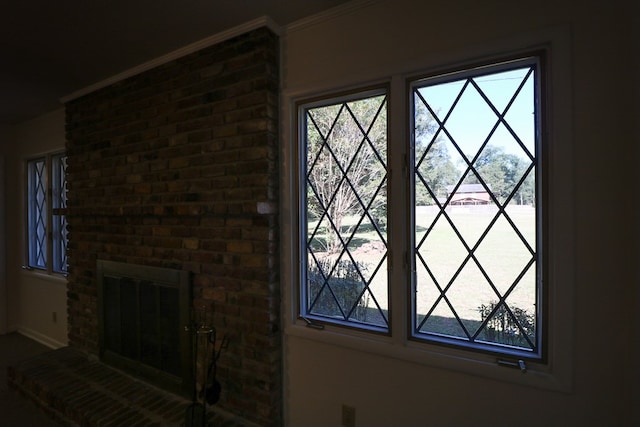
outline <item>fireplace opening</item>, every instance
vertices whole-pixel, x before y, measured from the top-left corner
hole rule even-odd
[[[191,301],[189,272],[165,268],[145,266],[104,260],[99,260],[97,266],[99,337],[99,353],[101,361],[166,390],[188,397],[193,389],[193,376],[191,338],[185,328],[189,323],[189,312]]]

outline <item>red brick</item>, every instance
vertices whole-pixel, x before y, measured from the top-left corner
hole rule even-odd
[[[215,321],[233,337],[219,368],[229,389],[228,398],[220,402],[221,409],[259,425],[281,425],[281,390],[279,369],[282,352],[279,335],[273,333],[279,323],[278,263],[273,261],[278,248],[278,75],[277,38],[266,29],[259,29],[184,57],[67,103],[69,262],[69,344],[97,355],[98,343],[96,260],[105,258],[149,265],[170,265],[193,272],[194,307],[204,305],[215,310]]]

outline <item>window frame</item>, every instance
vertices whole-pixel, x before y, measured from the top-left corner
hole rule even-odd
[[[536,256],[536,335],[535,340],[539,351],[531,352],[508,346],[499,351],[499,345],[476,343],[443,337],[431,336],[427,333],[419,334],[414,328],[417,314],[413,311],[415,304],[414,286],[416,265],[415,235],[413,227],[415,226],[415,187],[414,160],[411,149],[407,156],[408,171],[407,182],[407,205],[406,230],[410,243],[407,247],[411,275],[406,298],[411,305],[410,314],[411,321],[407,323],[407,335],[409,340],[485,353],[496,356],[499,360],[516,363],[521,360],[546,363],[547,351],[547,299],[548,293],[545,278],[548,266],[546,260],[547,252],[544,246],[548,236],[547,216],[546,165],[547,138],[546,101],[548,94],[546,74],[547,52],[539,49],[513,55],[455,67],[421,75],[413,76],[407,80],[408,111],[407,123],[410,146],[414,143],[412,126],[414,119],[414,91],[428,86],[419,84],[430,80],[440,84],[471,78],[480,78],[484,76],[519,68],[518,64],[534,64],[534,98],[536,111],[534,151],[535,165],[536,243],[535,252],[541,256]]]
[[[284,292],[282,302],[285,339],[315,341],[345,351],[353,351],[428,367],[443,369],[536,388],[566,392],[573,391],[574,316],[575,244],[575,213],[573,169],[574,149],[572,111],[572,67],[570,33],[567,27],[555,27],[522,34],[433,57],[426,57],[410,63],[385,66],[378,70],[380,78],[363,83],[354,74],[335,81],[318,82],[286,88],[283,92],[282,163],[281,185],[283,225],[281,231],[282,268]],[[535,361],[527,364],[526,376],[518,369],[505,369],[506,365],[518,368],[517,363],[504,364],[492,354],[418,342],[410,339],[406,325],[411,323],[406,293],[392,286],[390,297],[398,320],[392,323],[392,336],[381,336],[342,327],[309,324],[299,317],[299,281],[297,272],[301,264],[297,249],[297,196],[299,192],[295,164],[299,150],[296,130],[297,103],[301,100],[330,96],[340,91],[351,91],[377,84],[390,85],[389,106],[389,141],[408,141],[408,114],[407,81],[428,74],[437,74],[483,62],[487,63],[544,50],[547,58],[545,73],[547,95],[544,106],[548,145],[543,161],[547,166],[545,203],[550,207],[544,220],[549,238],[543,262],[547,265],[546,326],[547,352],[543,363]],[[405,235],[390,232],[388,236],[390,252],[390,276],[393,283],[406,280],[407,260],[405,254],[394,252],[396,245],[407,245]],[[407,191],[389,180],[389,222],[395,217],[406,218],[406,202],[401,194]],[[400,171],[406,164],[407,152],[395,154],[389,151],[389,168]]]
[[[301,285],[297,287],[297,309],[298,317],[306,322],[310,327],[323,328],[327,325],[382,335],[391,335],[392,322],[390,301],[388,301],[387,318],[388,328],[363,325],[346,320],[332,320],[327,317],[315,315],[307,312],[304,301],[309,290],[302,284],[307,283],[306,248],[307,225],[303,219],[306,218],[305,212],[306,194],[306,174],[303,174],[303,168],[306,172],[307,159],[306,134],[303,143],[300,135],[305,132],[306,112],[310,109],[361,100],[373,97],[384,95],[387,121],[386,128],[387,151],[388,153],[390,88],[388,84],[378,84],[355,89],[297,101],[295,105],[296,119],[295,123],[296,137],[299,141],[296,145],[296,161],[295,172],[297,176],[296,209],[298,213],[296,254],[299,261],[298,266],[298,279]],[[390,300],[390,289],[389,267],[387,264],[387,300]],[[389,166],[387,160],[387,189],[389,178]]]
[[[26,220],[24,226],[24,258],[23,269],[54,275],[66,276],[68,264],[65,262],[68,243],[66,225],[66,153],[62,151],[54,151],[25,159],[24,163],[25,167],[25,204]],[[40,179],[44,182],[44,248],[44,265],[35,263],[33,257],[37,238],[32,231],[34,210],[34,197],[35,177],[32,171],[33,166],[36,162],[44,164],[44,171]],[[59,189],[56,184],[61,184]]]

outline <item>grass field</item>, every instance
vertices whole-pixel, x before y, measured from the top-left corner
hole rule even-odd
[[[535,313],[535,265],[532,252],[523,242],[507,219],[501,215],[492,226],[484,239],[479,243],[480,237],[494,218],[496,210],[489,207],[455,207],[450,212],[450,218],[467,244],[468,248],[473,249],[473,257],[469,259],[469,251],[457,236],[449,222],[444,218],[439,219],[425,238],[426,232],[434,220],[435,212],[425,212],[417,216],[417,229],[418,252],[425,263],[417,261],[416,278],[416,310],[419,316],[429,313],[443,319],[455,317],[445,299],[438,300],[441,294],[436,282],[441,289],[446,289],[446,297],[466,326],[473,330],[481,318],[480,309],[482,305],[488,306],[498,301],[521,275],[518,283],[506,300],[510,308],[520,308],[530,314]],[[535,217],[533,208],[516,207],[507,212],[531,249],[535,251]],[[442,332],[438,322],[426,324],[424,329],[430,332]],[[494,284],[496,291],[490,285],[489,280]],[[426,271],[429,267],[431,275]]]
[[[510,223],[502,215],[492,226],[484,239],[478,244],[478,240],[496,214],[488,209],[461,208],[450,211],[450,218],[469,248],[474,250],[472,259],[468,259],[469,251],[460,240],[447,220],[441,216],[425,239],[426,229],[433,221],[434,215],[424,214],[417,217],[417,238],[420,255],[441,287],[447,286],[461,265],[466,259],[466,264],[451,284],[447,294],[456,307],[460,307],[466,317],[477,311],[478,302],[486,302],[498,298],[477,264],[481,265],[500,293],[505,293],[534,256],[514,230]],[[533,208],[507,212],[531,248],[535,249],[535,221]],[[435,285],[422,263],[418,262],[417,275],[418,293],[425,293],[426,297],[419,297],[419,307],[429,306]],[[534,291],[534,269],[529,268],[528,272],[522,280],[518,288],[525,284]],[[518,289],[518,305],[527,305],[528,293],[524,293]]]
[[[482,267],[500,295],[504,295],[520,274],[524,274],[506,300],[511,308],[519,308],[531,314],[535,313],[535,262],[524,270],[534,257],[506,218],[501,215],[480,243],[478,241],[494,218],[497,210],[494,205],[484,206],[452,207],[446,212],[466,244],[462,243],[450,223],[443,215],[433,224],[438,210],[426,207],[418,207],[416,214],[416,241],[419,256],[416,260],[416,289],[415,298],[416,310],[420,318],[430,312],[434,319],[425,326],[431,332],[450,333],[446,326],[451,324],[447,319],[455,318],[445,299],[440,299],[440,289],[446,289],[446,297],[464,323],[472,329],[481,320],[480,307],[498,301],[498,295],[478,266]],[[384,253],[379,237],[371,227],[363,227],[354,237],[356,244],[349,248],[355,259],[366,267],[367,278],[371,275]],[[533,207],[515,206],[506,212],[531,249],[535,250],[535,213]],[[387,310],[386,262],[371,282],[370,289],[383,310]],[[473,257],[469,259],[469,249],[473,249]]]

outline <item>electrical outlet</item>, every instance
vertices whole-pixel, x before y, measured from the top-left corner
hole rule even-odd
[[[53,323],[57,323],[57,312],[52,312],[52,321]]]
[[[356,426],[355,419],[355,407],[350,406],[343,404],[342,407],[342,426],[345,427],[354,427]]]

